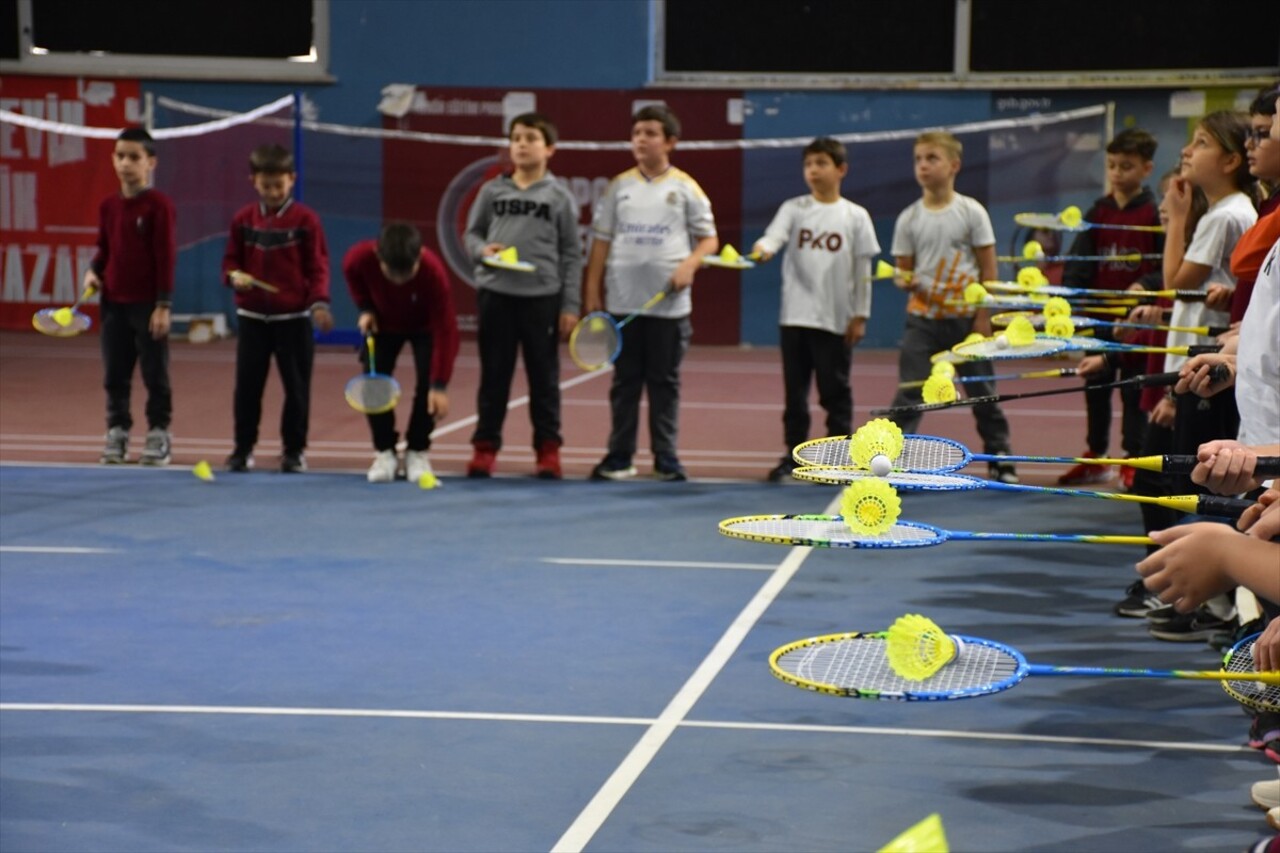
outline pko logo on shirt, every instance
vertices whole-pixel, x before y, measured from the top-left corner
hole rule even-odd
[[[801,229],[798,233],[797,249],[805,249],[826,250],[834,253],[840,251],[843,245],[843,238],[841,234],[832,232],[821,232],[815,233],[808,229]]]

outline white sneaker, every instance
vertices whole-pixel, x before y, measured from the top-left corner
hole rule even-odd
[[[394,450],[386,450],[377,453],[373,462],[367,473],[367,482],[374,483],[391,482],[395,480],[397,465],[397,458]]]
[[[1261,781],[1254,783],[1251,789],[1251,798],[1254,803],[1265,810],[1280,807],[1280,779]]]
[[[426,452],[409,450],[405,455],[406,479],[411,483],[416,484],[424,474],[434,474],[433,470]]]

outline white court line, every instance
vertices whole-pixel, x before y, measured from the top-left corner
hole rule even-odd
[[[776,597],[780,594],[812,551],[811,547],[793,547],[751,600],[734,620],[710,652],[553,847],[551,853],[567,853],[583,849],[681,723]],[[836,510],[840,499],[837,495],[824,511],[829,514]]]
[[[24,703],[0,702],[0,712],[177,714],[200,715],[404,719],[509,722],[521,723],[650,726],[660,721],[651,718],[601,716],[429,711],[401,709],[321,708],[256,706],[158,705],[67,703]],[[766,731],[992,741],[1047,745],[1087,746],[1235,754],[1254,754],[1253,750],[1242,744],[1223,744],[1124,739],[936,729],[696,720],[682,720],[675,724],[679,727],[724,730]]]
[[[433,439],[456,431],[466,426],[474,425],[478,420],[478,414],[466,417],[435,430],[431,435]],[[612,371],[612,367],[582,374],[571,379],[559,383],[559,388],[563,391],[602,375],[609,375]],[[525,395],[510,401],[507,405],[507,410],[510,411],[529,402],[529,396]]]
[[[617,559],[563,558],[544,557],[539,558],[540,562],[565,565],[602,566],[627,566],[669,568],[690,568],[733,569],[773,571],[778,567],[774,563],[703,562]]]
[[[117,553],[118,549],[68,546],[0,546],[0,552],[56,554],[94,554]]]

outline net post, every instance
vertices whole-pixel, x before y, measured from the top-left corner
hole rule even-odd
[[[300,89],[295,89],[293,93],[294,100],[293,107],[294,112],[293,131],[293,143],[296,180],[293,190],[293,197],[300,202],[304,200],[304,173],[302,145],[303,94]]]

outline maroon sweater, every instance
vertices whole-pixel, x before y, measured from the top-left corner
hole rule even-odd
[[[262,315],[294,314],[308,311],[315,305],[329,305],[329,261],[327,245],[319,217],[312,209],[291,199],[274,212],[268,212],[259,201],[238,210],[232,220],[222,266],[224,281],[230,286],[227,276],[232,270],[240,270],[279,288],[278,294],[257,288],[235,292],[235,301],[238,309]]]
[[[1069,254],[1079,255],[1157,254],[1163,252],[1163,233],[1108,229],[1105,224],[1140,225],[1160,225],[1156,200],[1145,188],[1122,209],[1118,206],[1113,196],[1104,196],[1096,200],[1085,216],[1085,220],[1103,226],[1081,232],[1072,243]],[[1138,261],[1068,261],[1063,273],[1062,282],[1065,286],[1123,290],[1148,273],[1160,270],[1160,262],[1158,258]]]
[[[450,380],[459,346],[459,334],[450,285],[441,259],[427,248],[423,249],[418,273],[413,279],[398,285],[388,281],[382,273],[376,253],[376,240],[365,240],[354,245],[344,257],[343,270],[353,302],[360,311],[374,313],[380,331],[397,334],[431,333],[433,341],[430,383],[434,388],[444,389]]]
[[[103,281],[102,296],[105,301],[116,303],[171,303],[176,259],[175,210],[171,200],[158,190],[148,188],[132,197],[114,194],[100,204],[97,250],[90,267]]]

